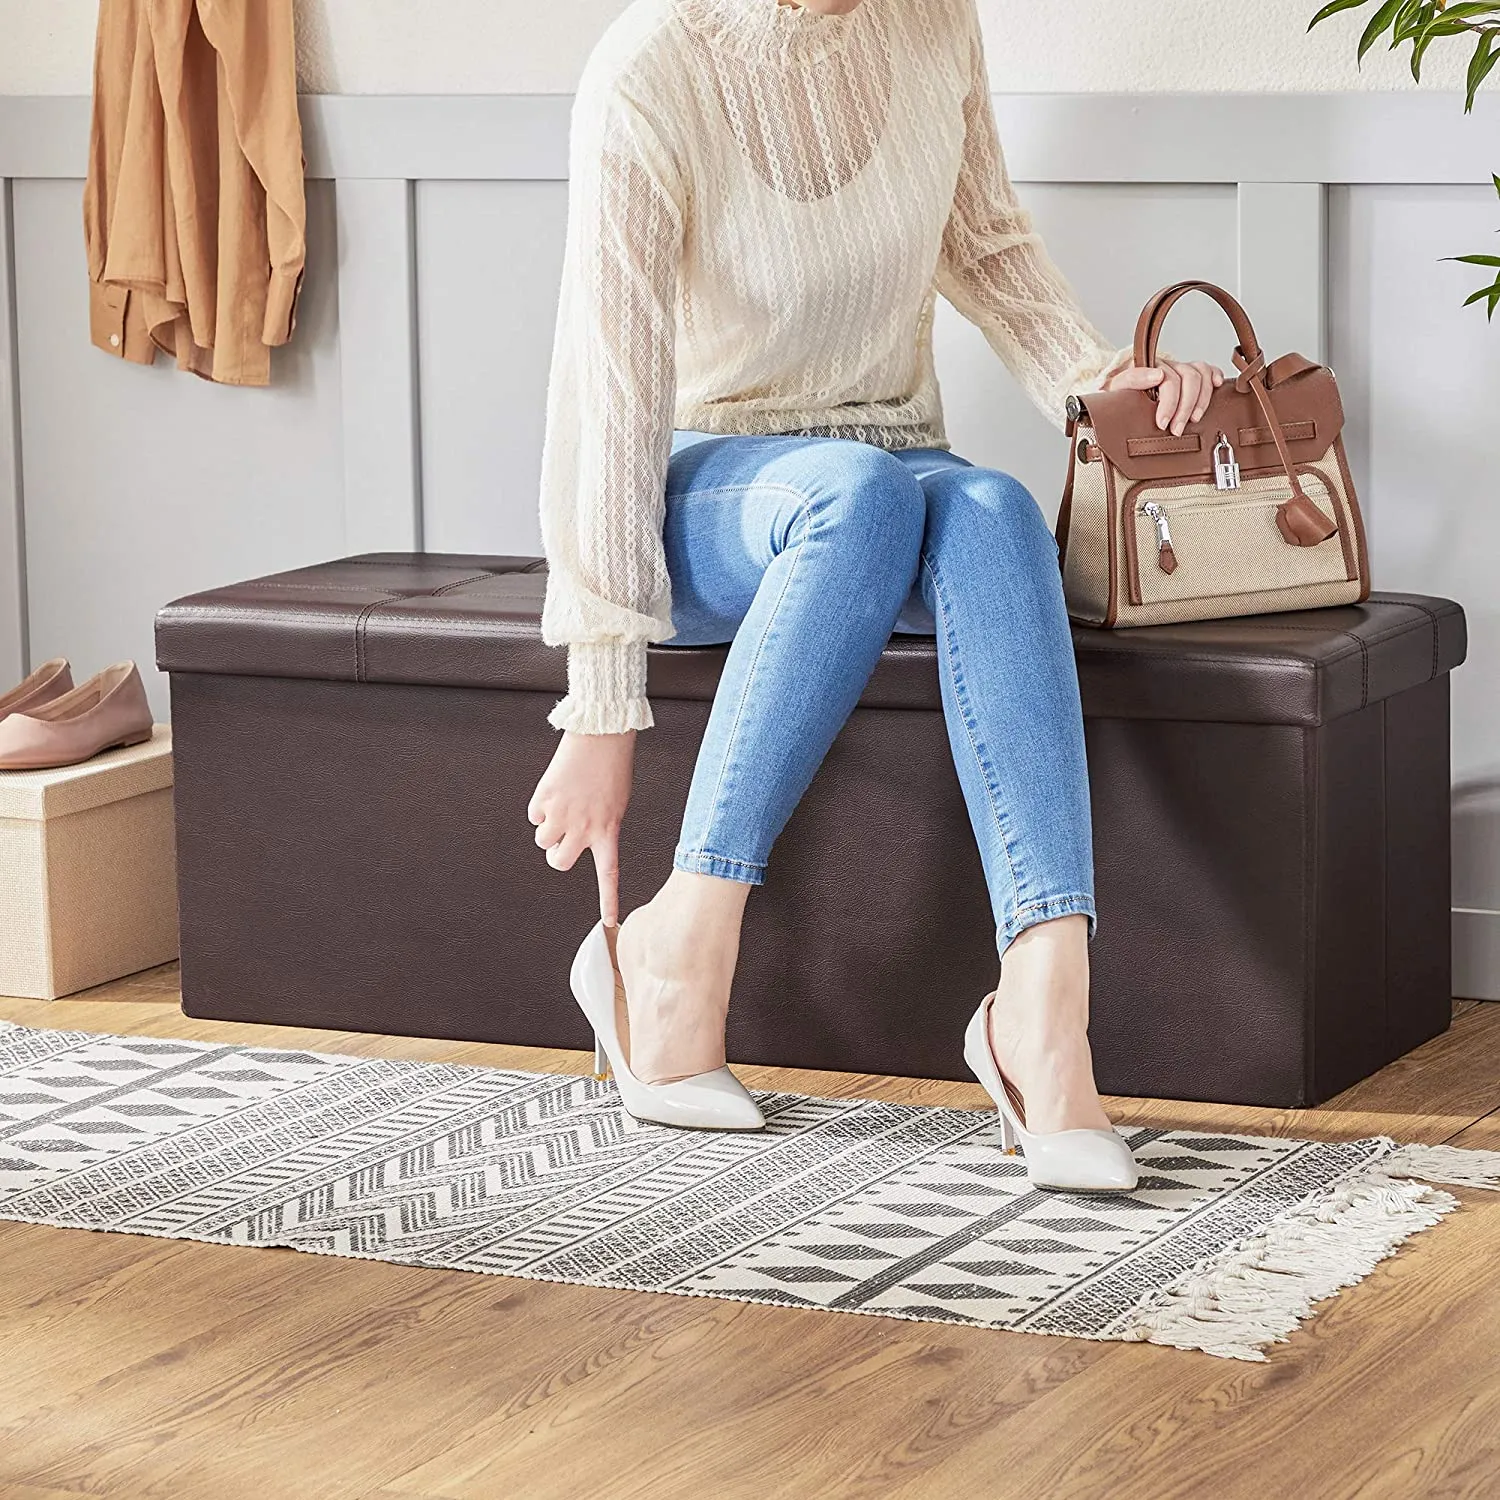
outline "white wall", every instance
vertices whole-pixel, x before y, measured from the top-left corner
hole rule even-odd
[[[1357,71],[1352,58],[1360,20],[1336,17],[1308,37],[1306,27],[1317,0],[1102,0],[980,0],[994,88],[1005,92],[1298,91],[1411,88],[1404,55],[1375,54]],[[297,7],[303,86],[309,92],[373,94],[571,92],[593,39],[624,6],[623,0],[299,0]],[[0,94],[87,93],[96,0],[0,0]],[[1440,47],[1433,52],[1424,86],[1455,87],[1463,73],[1459,58]]]
[[[1466,607],[1470,645],[1468,664],[1455,676],[1453,689],[1454,905],[1473,940],[1458,950],[1471,971],[1487,964],[1494,976],[1490,985],[1460,976],[1461,992],[1483,992],[1500,999],[1500,834],[1500,485],[1489,449],[1500,399],[1500,327],[1460,306],[1461,290],[1478,284],[1459,267],[1439,265],[1440,257],[1491,243],[1499,214],[1493,193],[1474,187],[1367,184],[1335,189],[1329,204],[1330,350],[1350,416],[1350,460],[1366,495],[1372,574],[1380,588],[1453,597]]]
[[[312,266],[299,307],[296,341],[278,353],[274,384],[264,391],[218,386],[181,374],[166,359],[147,369],[103,357],[89,343],[86,263],[79,223],[79,183],[39,178],[13,183],[15,295],[30,657],[33,664],[61,654],[72,658],[78,679],[117,660],[153,661],[152,602],[344,552],[337,283],[333,274],[334,188],[327,182],[310,184],[308,237]],[[158,716],[167,717],[165,685],[159,673],[144,671]]]

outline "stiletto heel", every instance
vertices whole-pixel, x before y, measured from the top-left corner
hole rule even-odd
[[[1025,1128],[1022,1100],[1002,1072],[989,1040],[989,1012],[996,996],[993,991],[982,999],[966,1030],[964,1048],[965,1061],[997,1105],[1003,1148],[1010,1153],[1018,1143],[1023,1150],[1030,1185],[1041,1190],[1074,1193],[1120,1194],[1135,1190],[1139,1170],[1128,1145],[1114,1130],[1081,1129],[1035,1134]]]
[[[648,1084],[635,1077],[626,1060],[616,1021],[616,987],[619,982],[604,924],[600,922],[587,935],[575,956],[569,977],[573,995],[595,1031],[595,1074],[602,1077],[601,1065],[612,1072],[625,1110],[636,1119],[688,1128],[741,1131],[763,1129],[766,1123],[754,1100],[727,1067],[671,1082]]]

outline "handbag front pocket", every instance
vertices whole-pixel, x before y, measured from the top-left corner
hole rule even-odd
[[[1144,480],[1130,486],[1122,500],[1121,513],[1130,604],[1137,606],[1273,591],[1342,582],[1348,577],[1347,560],[1338,533],[1314,547],[1289,546],[1276,525],[1276,512],[1293,494],[1286,473],[1279,469],[1262,475],[1245,477],[1237,490],[1222,490],[1205,480]],[[1307,498],[1341,530],[1347,522],[1336,491],[1320,468],[1310,464],[1296,466]]]

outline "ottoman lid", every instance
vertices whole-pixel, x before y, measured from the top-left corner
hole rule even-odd
[[[158,724],[148,742],[104,752],[80,764],[54,769],[0,772],[0,818],[34,822],[56,818],[121,801],[172,786],[174,777],[170,726]]]
[[[562,696],[566,689],[565,652],[541,643],[540,618],[547,573],[541,558],[385,553],[347,558],[188,596],[161,609],[156,628],[158,666],[168,671],[519,690]],[[1120,631],[1073,630],[1086,716],[1317,725],[1440,675],[1462,662],[1467,647],[1463,611],[1450,600],[1378,593],[1363,605]],[[862,707],[942,711],[935,639],[929,636],[895,635],[860,699]],[[711,700],[727,647],[671,647],[650,648],[648,692],[655,699]]]

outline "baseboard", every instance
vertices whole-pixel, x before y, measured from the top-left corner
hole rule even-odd
[[[1500,1001],[1500,911],[1455,908],[1452,913],[1453,973],[1453,994],[1459,998]]]

